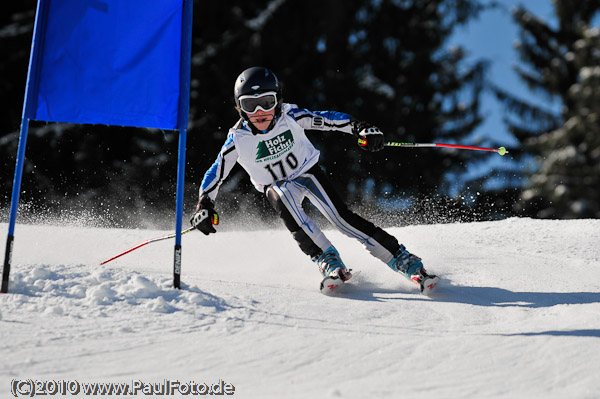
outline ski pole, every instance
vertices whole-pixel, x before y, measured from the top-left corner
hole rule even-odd
[[[150,239],[140,243],[121,253],[115,256],[100,263],[101,266],[107,263],[124,255],[144,246],[150,243],[164,240],[176,237],[176,232],[168,235],[161,237]],[[187,233],[191,231],[196,228],[193,226],[181,232],[182,235]]]
[[[459,145],[454,144],[436,143],[420,143],[398,142],[386,142],[384,146],[393,147],[415,148],[434,147],[442,147],[459,149],[474,150],[495,152],[503,156],[508,152],[505,147],[493,148]],[[366,146],[367,142],[365,138],[359,138],[358,142],[360,146]]]
[[[387,142],[384,146],[395,147],[417,148],[420,147],[442,147],[459,149],[474,150],[496,152],[502,156],[509,152],[504,147],[500,147],[496,149],[495,148],[491,148],[472,146],[461,145],[440,143],[414,143],[392,142]]]

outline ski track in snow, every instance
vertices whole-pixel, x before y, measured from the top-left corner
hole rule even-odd
[[[359,243],[334,231],[327,232],[348,266],[361,271],[339,296],[327,297],[318,292],[319,273],[286,231],[221,232],[207,237],[193,232],[183,237],[182,291],[171,288],[174,240],[152,243],[101,267],[98,263],[142,241],[169,233],[161,231],[17,224],[9,294],[0,295],[0,377],[0,398],[10,397],[10,380],[28,378],[98,382],[157,382],[166,379],[212,383],[221,379],[234,385],[236,398],[489,398],[600,398],[600,359],[600,220],[550,221],[515,218],[493,222],[388,228],[408,249],[422,257],[428,270],[444,278],[431,299],[418,294],[417,287],[368,254]]]

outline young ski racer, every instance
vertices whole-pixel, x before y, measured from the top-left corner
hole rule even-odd
[[[402,274],[419,285],[422,293],[428,294],[439,281],[438,277],[426,273],[420,258],[411,253],[394,237],[350,210],[340,198],[318,164],[319,152],[306,137],[305,130],[336,131],[367,139],[365,149],[371,151],[380,151],[384,146],[383,134],[378,128],[364,121],[359,121],[344,113],[329,111],[310,111],[282,101],[282,92],[280,83],[273,72],[263,67],[252,67],[242,72],[235,81],[234,94],[236,107],[241,117],[229,131],[227,138],[215,162],[205,174],[200,187],[200,200],[190,221],[192,226],[206,235],[217,232],[213,225],[218,224],[218,216],[214,204],[220,186],[236,162],[245,169],[256,189],[264,194],[300,247],[317,265],[324,278],[321,284],[321,292],[328,294],[351,278],[352,274],[343,263],[337,250],[314,222],[303,210],[302,203],[306,197],[341,232],[360,241],[372,255],[382,261],[394,271]]]

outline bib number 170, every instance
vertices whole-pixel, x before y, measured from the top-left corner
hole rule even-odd
[[[297,168],[298,164],[298,160],[293,153],[289,153],[285,158],[285,166],[283,160],[280,160],[266,165],[265,167],[272,176],[274,181],[284,180],[288,175],[286,171],[286,164],[290,172]],[[279,175],[275,173],[279,171]]]

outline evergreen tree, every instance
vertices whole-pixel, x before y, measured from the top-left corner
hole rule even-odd
[[[35,0],[24,0],[17,2],[3,2],[0,6],[0,41],[2,52],[2,60],[0,64],[0,105],[0,137],[8,132],[18,130],[21,118],[24,92],[33,27],[33,23],[35,16]]]
[[[557,28],[534,16],[522,7],[515,11],[514,18],[521,28],[521,41],[517,48],[523,64],[517,68],[518,73],[531,89],[548,96],[560,99],[563,111],[558,115],[522,101],[498,90],[499,95],[520,118],[520,122],[511,122],[511,127],[523,149],[523,155],[535,157],[535,167],[522,190],[517,210],[525,215],[556,218],[600,217],[600,165],[600,127],[597,122],[600,108],[600,61],[598,28],[591,28],[591,22],[600,10],[600,3],[595,0],[581,1],[555,0],[554,5],[558,24]]]

